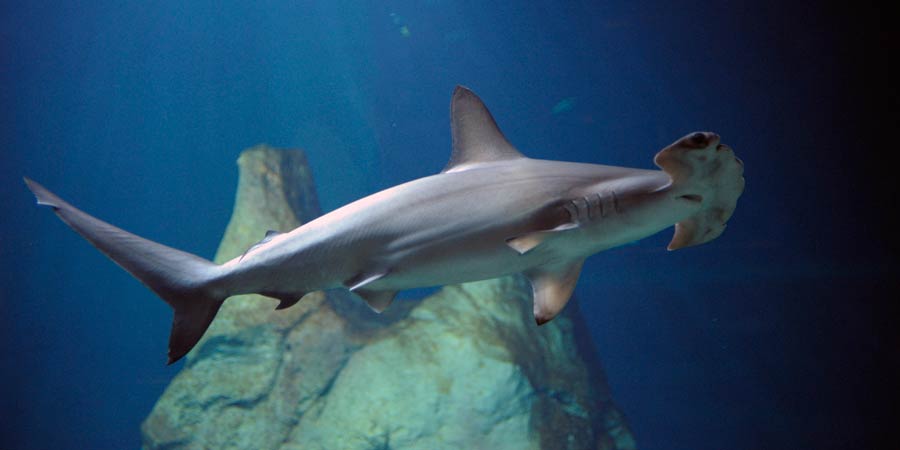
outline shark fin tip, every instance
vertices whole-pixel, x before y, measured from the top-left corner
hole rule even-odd
[[[22,177],[27,187],[35,196],[38,205],[48,206],[59,210],[61,202],[58,197],[57,197],[43,186],[27,177]]]

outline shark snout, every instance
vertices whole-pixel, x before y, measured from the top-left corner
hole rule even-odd
[[[711,132],[695,132],[682,139],[682,145],[690,148],[703,149],[719,145],[720,137],[718,134]]]

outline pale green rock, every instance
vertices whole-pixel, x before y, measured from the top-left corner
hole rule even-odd
[[[422,301],[398,301],[380,316],[370,311],[360,300],[346,293],[311,294],[286,311],[274,311],[275,301],[255,294],[228,299],[213,324],[142,425],[144,448],[149,449],[547,449],[634,449],[634,442],[621,414],[611,402],[606,383],[577,312],[577,302],[572,302],[556,320],[537,328],[531,313],[530,286],[519,276],[447,287]],[[215,260],[223,261],[240,254],[271,229],[288,231],[319,214],[311,176],[303,152],[276,150],[261,146],[243,152],[239,159],[240,179],[234,212]]]

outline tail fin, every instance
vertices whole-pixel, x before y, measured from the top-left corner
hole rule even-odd
[[[194,347],[211,323],[228,294],[216,282],[222,273],[217,265],[200,257],[165,246],[134,235],[93,217],[72,206],[36,182],[25,177],[26,186],[35,194],[38,204],[51,207],[62,220],[98,249],[140,281],[164,300],[174,309],[174,318],[169,341],[168,365],[180,359]]]
[[[675,225],[675,234],[668,247],[669,251],[705,243],[717,238],[724,231],[726,222],[731,216],[744,189],[743,164],[734,154],[731,148],[724,144],[720,144],[719,135],[707,132],[696,132],[682,138],[658,153],[654,159],[655,163],[671,177],[673,187],[684,194],[680,196],[689,201],[701,201],[701,208],[697,213]]]

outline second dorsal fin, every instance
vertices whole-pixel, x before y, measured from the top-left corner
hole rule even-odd
[[[249,253],[253,250],[271,241],[275,237],[283,233],[275,230],[268,230],[265,235],[263,239],[249,247],[241,256],[239,260],[241,260]]]
[[[521,158],[525,157],[507,141],[497,125],[488,109],[477,95],[469,89],[462,86],[457,86],[453,94],[451,102],[451,118],[452,152],[450,160],[442,173],[461,171],[480,163]]]

